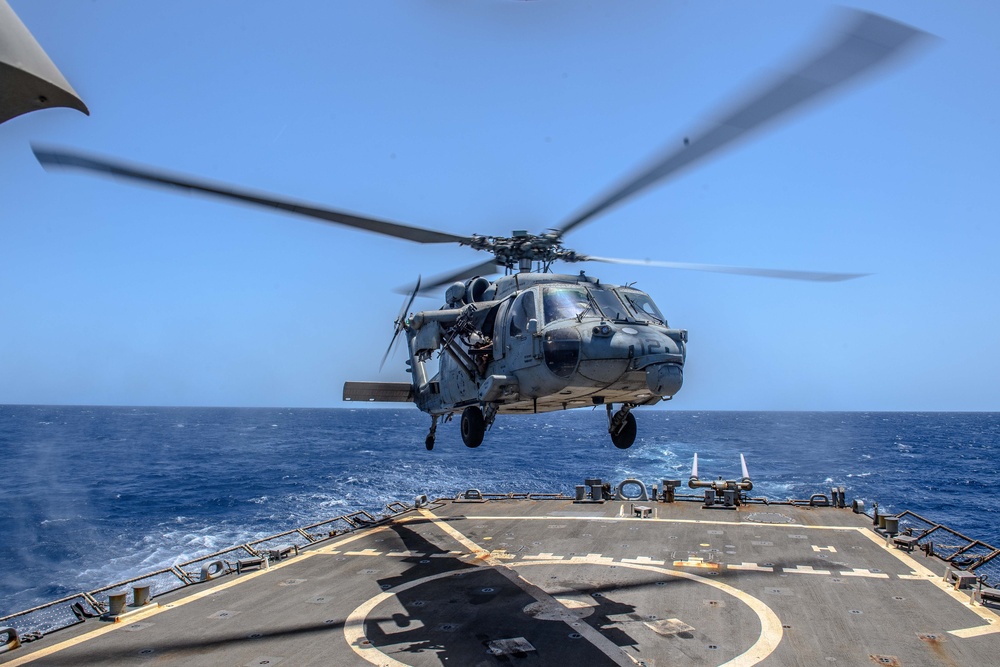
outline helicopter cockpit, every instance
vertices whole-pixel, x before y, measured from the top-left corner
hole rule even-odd
[[[637,290],[627,289],[618,290],[574,285],[552,285],[543,287],[543,297],[542,301],[545,325],[567,319],[576,319],[581,320],[586,317],[597,317],[616,322],[650,322],[667,326],[665,318],[648,295]]]

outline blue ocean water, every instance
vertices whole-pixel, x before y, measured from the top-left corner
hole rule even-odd
[[[488,492],[524,491],[572,493],[575,485],[594,475],[614,482],[633,476],[651,485],[663,478],[687,479],[696,451],[702,478],[740,476],[739,453],[745,454],[755,486],[753,494],[775,499],[802,498],[845,485],[848,499],[877,500],[886,511],[912,510],[975,538],[1000,546],[1000,518],[993,495],[1000,484],[1000,413],[824,413],[636,411],[640,436],[631,450],[617,450],[608,441],[604,410],[499,418],[480,449],[463,447],[456,423],[441,425],[433,453],[422,446],[430,419],[414,409],[256,409],[0,406],[0,456],[4,473],[0,499],[0,616],[66,595],[95,588],[236,544],[359,509],[379,512],[390,501],[411,502],[416,495],[449,496],[471,487]]]

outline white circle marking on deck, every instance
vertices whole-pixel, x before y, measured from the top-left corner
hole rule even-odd
[[[746,651],[718,667],[751,667],[769,656],[777,647],[783,636],[782,624],[775,613],[761,600],[727,584],[689,573],[651,565],[626,563],[615,563],[619,567],[649,571],[682,578],[707,585],[736,598],[748,606],[757,616],[761,624],[760,634],[756,642]],[[344,626],[345,640],[358,656],[372,664],[388,667],[411,667],[383,653],[371,643],[362,647],[362,642],[368,641],[364,633],[364,623],[369,613],[378,605],[397,594],[435,580],[454,576],[456,572],[466,572],[466,570],[455,570],[413,580],[376,595],[356,608],[348,617]],[[505,563],[504,566],[514,568],[541,565],[594,565],[590,563],[550,562],[531,562]]]

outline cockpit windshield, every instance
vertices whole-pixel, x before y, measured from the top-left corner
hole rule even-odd
[[[621,290],[621,296],[628,301],[639,318],[667,326],[667,320],[650,297],[646,293],[630,290]]]
[[[614,291],[602,289],[591,289],[590,293],[603,314],[605,318],[613,320],[625,320],[629,318],[629,313]]]
[[[566,285],[544,287],[543,306],[546,324],[560,320],[590,316],[616,320],[624,320],[629,316],[627,308],[612,290],[588,289],[580,286]]]
[[[546,324],[560,320],[581,317],[586,314],[593,315],[597,314],[585,288],[569,285],[564,286],[548,286],[544,288],[543,303],[543,308]]]

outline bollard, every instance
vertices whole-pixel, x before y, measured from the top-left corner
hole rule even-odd
[[[575,485],[575,500],[579,502],[586,499],[587,486],[583,485]]]
[[[899,531],[898,532],[899,517],[895,516],[883,516],[885,526],[884,524],[886,534],[891,536],[896,535]]]
[[[0,636],[6,635],[6,638],[0,646],[0,654],[16,649],[21,645],[18,634],[16,629],[12,627],[0,627]]]
[[[125,612],[127,604],[127,592],[117,592],[109,594],[108,601],[109,608],[107,614],[109,616],[119,616]]]
[[[883,529],[883,531],[886,527],[886,521],[887,515],[879,514],[878,517],[878,528]]]
[[[200,579],[202,582],[211,580],[226,573],[225,570],[225,566],[222,560],[216,560],[202,565]]]
[[[603,500],[603,487],[600,483],[591,486],[591,494],[592,500],[597,501]]]
[[[680,486],[681,480],[661,480],[661,496],[664,501],[670,503],[675,502],[675,489]]]
[[[133,587],[133,607],[140,607],[149,603],[150,599],[150,586],[137,586]]]
[[[649,502],[648,491],[644,483],[636,479],[626,479],[619,484],[617,488],[617,498],[620,500],[635,500]],[[624,490],[627,485],[637,485],[639,490],[636,495],[632,496],[627,495]]]

